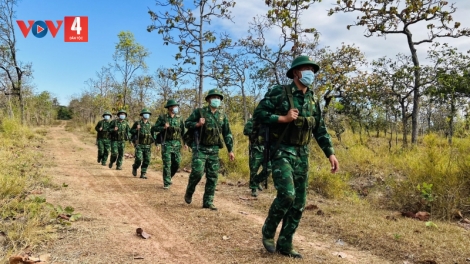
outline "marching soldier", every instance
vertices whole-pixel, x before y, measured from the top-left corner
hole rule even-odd
[[[292,242],[294,234],[299,224],[306,202],[309,162],[309,151],[308,144],[313,136],[331,163],[331,172],[335,173],[339,168],[339,164],[335,156],[330,136],[327,131],[321,113],[320,106],[315,101],[311,86],[319,66],[313,62],[309,56],[299,56],[293,60],[291,67],[287,72],[287,77],[294,80],[290,85],[276,86],[271,89],[260,102],[254,112],[254,121],[269,125],[271,148],[272,175],[277,194],[271,206],[267,217],[262,228],[262,242],[267,251],[273,253],[277,251],[282,254],[295,258],[302,258],[301,254],[294,250]],[[277,227],[283,221],[281,230],[276,245],[274,239]]]
[[[249,186],[251,190],[251,195],[256,198],[258,194],[257,192],[258,190],[262,191],[260,184],[263,180],[267,180],[268,177],[271,172],[270,163],[268,160],[267,164],[267,168],[262,170],[258,175],[259,168],[263,165],[264,167],[264,136],[263,138],[264,131],[263,127],[258,123],[254,123],[252,118],[250,118],[245,125],[243,131],[244,135],[248,136],[249,142],[249,157],[250,179]]]
[[[152,129],[157,133],[158,140],[161,144],[161,150],[163,165],[163,189],[169,189],[172,183],[172,179],[179,167],[181,162],[181,158],[182,136],[185,131],[183,120],[179,113],[179,105],[175,100],[169,99],[164,107],[167,108],[167,113],[160,115]]]
[[[192,201],[192,196],[205,171],[207,180],[206,179],[205,190],[203,198],[203,208],[207,208],[213,210],[218,210],[213,203],[215,190],[218,181],[219,159],[219,149],[223,148],[224,142],[229,154],[229,158],[232,162],[235,158],[233,151],[233,138],[226,115],[219,109],[223,96],[218,89],[211,89],[205,98],[208,106],[194,110],[190,116],[186,119],[185,124],[186,128],[194,131],[195,139],[192,145],[192,169],[189,178],[184,198],[186,203],[190,204]]]
[[[116,170],[122,170],[122,166],[125,146],[125,142],[130,139],[130,128],[128,123],[126,119],[127,118],[127,114],[125,110],[119,110],[117,114],[118,118],[112,121],[111,122],[108,132],[110,133],[111,145],[111,157],[109,165],[109,168],[112,168],[114,162],[116,162]]]
[[[103,166],[105,166],[107,161],[111,146],[110,143],[109,134],[108,130],[109,130],[111,116],[112,116],[110,112],[109,111],[105,111],[102,115],[103,119],[99,121],[95,127],[95,130],[97,131],[97,135],[98,157],[98,163],[100,163],[100,161]]]
[[[132,175],[136,178],[138,168],[141,167],[141,173],[140,178],[147,179],[146,174],[149,163],[150,165],[151,151],[151,145],[154,141],[151,130],[151,124],[149,120],[151,113],[148,109],[145,108],[140,112],[141,120],[135,122],[132,127],[130,131],[132,135],[133,140],[135,149],[135,159],[134,163],[132,167]]]

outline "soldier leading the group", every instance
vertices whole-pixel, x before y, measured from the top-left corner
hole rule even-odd
[[[114,162],[116,162],[116,170],[122,170],[123,157],[124,153],[125,146],[125,142],[130,139],[130,128],[128,123],[126,119],[127,118],[127,114],[125,110],[119,110],[117,114],[119,119],[112,120],[109,128],[111,143],[111,157],[109,165],[109,168],[112,168]]]
[[[152,129],[159,134],[161,145],[161,150],[163,165],[163,188],[168,190],[172,182],[172,178],[175,174],[180,166],[181,160],[182,135],[184,134],[185,130],[183,120],[179,113],[179,105],[176,101],[169,99],[164,107],[167,108],[167,113],[160,115]]]
[[[135,159],[134,163],[132,167],[132,175],[136,178],[138,168],[141,167],[141,173],[140,178],[147,179],[146,173],[148,167],[150,163],[151,153],[151,145],[154,141],[151,130],[152,126],[149,120],[151,113],[147,108],[142,109],[140,114],[141,120],[135,122],[130,130],[132,137],[135,149]]]
[[[245,124],[243,132],[245,136],[248,136],[249,140],[249,161],[250,177],[249,186],[251,190],[251,195],[256,198],[258,194],[257,191],[262,189],[259,182],[266,180],[271,172],[271,165],[269,160],[266,164],[267,168],[263,168],[263,170],[258,173],[259,169],[263,164],[264,158],[264,136],[266,127],[262,126],[258,123],[253,122],[253,118],[249,118],[246,124]]]
[[[100,163],[100,161],[103,166],[105,166],[107,161],[110,150],[111,145],[110,144],[109,136],[109,132],[108,132],[110,124],[110,120],[112,116],[110,112],[106,111],[102,114],[103,119],[99,121],[95,127],[95,130],[97,131],[97,135],[98,157],[98,163]]]
[[[192,196],[205,171],[206,175],[206,181],[203,199],[203,208],[208,208],[212,210],[218,210],[213,203],[215,190],[218,181],[219,159],[219,151],[223,146],[224,142],[229,154],[229,158],[232,162],[235,158],[233,151],[233,138],[226,115],[219,108],[223,99],[223,95],[216,89],[210,90],[205,98],[209,105],[202,108],[195,109],[185,122],[185,127],[189,130],[194,131],[195,139],[191,146],[192,148],[192,159],[191,170],[184,198],[186,203],[190,204],[192,201]]]
[[[308,144],[313,136],[331,163],[331,172],[335,173],[338,169],[339,164],[335,156],[332,143],[323,121],[319,104],[315,103],[314,96],[311,86],[319,66],[313,62],[309,56],[299,56],[293,60],[291,67],[287,72],[287,77],[294,80],[290,85],[276,86],[269,90],[260,102],[254,112],[254,120],[270,126],[270,132],[272,175],[277,194],[271,206],[267,217],[262,228],[262,242],[267,251],[273,253],[277,251],[284,255],[296,258],[302,258],[301,254],[294,250],[292,243],[293,236],[299,224],[306,201],[309,165],[309,151]],[[275,231],[282,220],[282,227],[276,244],[274,243]]]

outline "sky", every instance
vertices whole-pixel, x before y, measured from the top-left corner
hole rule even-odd
[[[117,36],[120,31],[131,31],[134,35],[136,42],[147,48],[151,54],[146,61],[149,75],[161,67],[170,67],[174,62],[173,56],[177,51],[176,47],[163,45],[162,38],[157,32],[148,33],[146,29],[151,23],[148,9],[156,10],[155,0],[90,0],[74,1],[52,0],[43,1],[31,0],[20,0],[16,10],[16,20],[30,20],[52,20],[57,27],[56,20],[63,20],[67,16],[88,16],[88,42],[64,42],[64,23],[54,39],[49,31],[44,38],[36,38],[31,31],[25,39],[17,23],[15,29],[19,61],[33,63],[33,83],[36,94],[47,90],[63,105],[68,105],[71,99],[80,95],[88,86],[84,83],[90,78],[94,78],[101,68],[113,62],[112,57],[118,40]],[[343,44],[356,44],[369,60],[385,56],[394,57],[397,53],[410,54],[404,35],[400,34],[385,37],[364,37],[364,28],[356,27],[347,30],[346,26],[354,21],[358,13],[348,14],[340,13],[328,17],[327,12],[337,0],[324,0],[320,3],[316,3],[303,15],[302,22],[303,27],[315,27],[320,33],[320,46],[328,46],[333,50]],[[237,0],[236,6],[232,10],[233,22],[223,22],[212,25],[219,30],[227,32],[235,39],[243,38],[248,34],[249,22],[257,15],[265,14],[267,10],[263,0]],[[449,3],[456,3],[458,10],[453,16],[454,20],[461,22],[463,27],[470,27],[470,0],[450,0]],[[446,42],[464,52],[470,49],[470,38],[446,39],[437,40],[442,43]],[[427,45],[419,45],[418,52],[421,61],[425,61]],[[412,29],[415,36],[419,37],[425,31],[422,25]],[[276,34],[269,34],[274,44],[277,40]]]

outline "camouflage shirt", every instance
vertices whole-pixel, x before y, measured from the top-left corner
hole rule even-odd
[[[97,132],[98,133],[97,136],[98,139],[109,139],[109,131],[110,121],[103,119],[104,120],[100,120],[95,127],[95,129]],[[101,127],[101,132],[100,130]]]
[[[114,141],[125,141],[130,140],[131,137],[130,132],[130,128],[128,123],[127,120],[126,120],[115,119],[110,122],[110,125],[108,130],[110,133],[110,139]],[[114,131],[115,127],[119,127],[117,131]]]
[[[299,118],[291,122],[289,126],[293,127],[304,120],[311,124],[308,137],[313,136],[327,157],[334,154],[334,149],[332,144],[330,135],[328,133],[323,120],[320,107],[315,101],[313,91],[309,88],[304,95],[296,86],[293,82],[288,87],[291,89],[293,98],[294,108],[299,109]],[[260,102],[254,112],[254,119],[258,122],[268,124],[270,128],[271,145],[277,141],[287,124],[278,123],[279,116],[286,115],[291,107],[283,85],[278,85],[269,90]],[[294,149],[290,150],[296,146],[285,143],[287,137],[293,136],[288,133],[284,137],[281,143],[283,149],[291,153],[295,153]]]
[[[151,145],[154,141],[154,140],[151,133],[151,126],[152,128],[150,121],[145,122],[142,120],[135,122],[130,130],[130,132],[139,145]],[[141,129],[137,130],[137,127],[140,123],[140,128]],[[139,133],[137,136],[137,131],[139,131]]]
[[[172,140],[181,141],[183,135],[185,131],[184,122],[183,124],[183,119],[180,115],[176,114],[175,114],[172,118],[170,114],[166,113],[167,114],[160,115],[157,120],[154,126],[152,127],[152,131],[157,132],[157,133],[162,131],[163,135],[162,141],[167,141]],[[166,122],[170,125],[169,126],[166,130],[166,132],[164,128]]]
[[[229,153],[233,151],[233,136],[231,132],[228,120],[226,116],[222,111],[218,110],[213,113],[211,112],[211,108],[208,106],[206,106],[202,108],[195,109],[190,116],[186,119],[185,124],[186,129],[201,129],[201,144],[209,147],[213,147],[218,145],[215,141],[218,140],[219,148],[222,143],[219,139],[222,138]],[[205,118],[205,123],[202,128],[203,129],[195,127],[198,122],[200,118]]]

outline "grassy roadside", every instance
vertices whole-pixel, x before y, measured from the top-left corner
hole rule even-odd
[[[0,173],[0,262],[4,263],[11,256],[26,250],[33,250],[39,245],[54,237],[55,229],[55,215],[46,201],[41,195],[44,188],[51,188],[50,178],[44,174],[43,168],[48,165],[49,161],[40,150],[44,142],[44,137],[48,131],[44,129],[37,129],[33,130],[20,125],[16,120],[2,119],[0,127]]]

